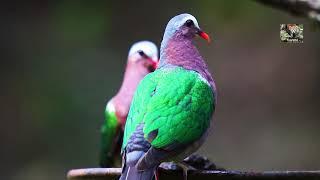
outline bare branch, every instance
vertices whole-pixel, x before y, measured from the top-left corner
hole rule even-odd
[[[294,15],[307,17],[320,23],[320,0],[256,0],[256,1],[264,4],[269,5],[275,8],[284,10],[289,12]]]
[[[78,179],[97,179],[101,178],[106,177],[110,179],[114,179],[119,176],[120,176],[121,172],[121,168],[89,168],[85,169],[78,169],[70,170],[67,175],[67,177],[69,180]]]
[[[230,171],[215,171],[209,170],[211,171],[189,171],[188,175],[188,179],[221,179],[226,179],[224,180],[233,179],[261,179],[265,180],[272,179],[286,180],[293,179],[320,179],[320,171],[280,171],[258,172],[252,172]],[[69,171],[68,176],[67,176],[69,180],[92,179],[115,179],[119,177],[121,173],[121,168],[90,168],[88,169],[77,169]],[[182,174],[181,170],[176,170],[161,168],[159,175],[160,179],[164,179],[168,180],[173,179],[182,179]]]

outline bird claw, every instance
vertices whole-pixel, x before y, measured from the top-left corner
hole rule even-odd
[[[190,171],[194,171],[198,170],[193,167],[183,162],[179,163],[171,162],[164,162],[162,163],[161,163],[159,167],[163,169],[177,171],[181,171],[183,172],[183,176],[184,180],[187,180],[188,172]]]
[[[216,170],[225,171],[225,169],[221,167],[218,167],[206,157],[198,154],[192,154],[183,160],[183,162],[191,167],[192,167],[197,170]]]
[[[166,170],[179,171],[183,171],[183,176],[185,180],[187,179],[188,173],[188,172],[192,171],[203,170],[213,170],[226,171],[224,168],[218,167],[206,157],[196,154],[192,154],[179,163],[173,162],[164,162],[159,165],[159,168]]]

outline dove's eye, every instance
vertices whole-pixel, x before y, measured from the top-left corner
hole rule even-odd
[[[141,50],[138,51],[138,52],[141,57],[146,58],[150,58]]]
[[[187,27],[190,27],[194,25],[194,22],[190,19],[186,21],[185,24]]]
[[[138,50],[139,55],[141,56],[145,56],[145,53],[144,52],[140,50],[139,52]]]

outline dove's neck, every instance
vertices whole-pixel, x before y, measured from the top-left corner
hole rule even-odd
[[[198,72],[203,78],[207,80],[213,89],[215,89],[215,85],[212,77],[205,62],[197,49],[194,45],[192,41],[192,39],[187,39],[187,38],[180,35],[176,35],[168,39],[164,39],[162,42],[160,52],[160,63],[159,68],[161,68],[169,65],[179,66],[184,68],[188,70],[192,70]]]
[[[150,71],[143,65],[143,61],[136,62],[132,61],[129,60],[127,64],[126,70],[124,74],[124,78],[120,89],[116,95],[113,99],[113,102],[116,107],[117,111],[117,115],[120,120],[121,124],[124,126],[125,121],[130,108],[130,105],[135,91],[137,87],[140,82]]]

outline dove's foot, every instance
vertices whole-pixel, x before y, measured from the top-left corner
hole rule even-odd
[[[206,157],[201,155],[195,154],[193,154],[183,160],[184,163],[198,170],[214,170],[225,171],[225,169],[221,167],[218,167]]]

